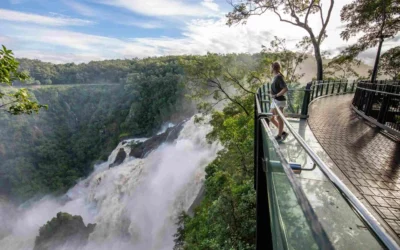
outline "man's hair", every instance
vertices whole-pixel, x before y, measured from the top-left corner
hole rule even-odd
[[[274,71],[280,73],[283,77],[283,74],[281,72],[281,67],[280,63],[276,61],[277,62],[272,63],[272,68]]]

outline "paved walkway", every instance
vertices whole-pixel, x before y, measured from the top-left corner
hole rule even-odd
[[[340,169],[390,227],[400,238],[400,141],[397,139],[392,139],[384,135],[361,119],[352,111],[351,105],[352,95],[345,95],[323,98],[313,103],[310,108],[310,113],[309,124],[316,137],[325,150]]]

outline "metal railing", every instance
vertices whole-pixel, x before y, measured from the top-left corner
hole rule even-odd
[[[319,98],[326,96],[339,95],[343,94],[354,93],[357,85],[357,81],[314,81],[309,83],[305,86],[300,88],[289,88],[287,94],[287,103],[288,105],[285,111],[285,115],[288,117],[297,118],[308,118],[308,107],[311,102]],[[270,105],[272,100],[269,94],[269,90],[270,88],[269,84],[261,86],[260,90],[261,106],[264,108]]]
[[[400,136],[400,82],[394,82],[374,83],[366,82],[359,82],[356,89],[352,104],[354,109],[362,116],[382,128],[395,135]]]
[[[310,227],[310,237],[314,239],[319,249],[334,249],[308,200],[290,167],[290,165],[285,159],[279,149],[279,146],[274,139],[268,125],[268,118],[273,114],[262,112],[264,104],[269,102],[265,100],[261,101],[261,91],[259,90],[255,97],[255,115],[254,119],[255,123],[254,138],[254,183],[256,191],[257,209],[257,224],[256,241],[257,249],[274,249],[274,245],[272,227],[273,221],[280,221],[277,223],[282,224],[282,218],[274,219],[270,212],[274,208],[273,195],[271,195],[271,188],[267,188],[267,174],[269,168],[277,167],[281,167],[287,176],[287,181],[292,189],[298,202],[305,219]],[[273,151],[278,161],[271,160],[273,157],[268,149],[270,145],[273,147]],[[262,138],[267,137],[271,139],[272,145],[265,144]],[[280,245],[286,246],[284,239]],[[283,226],[279,225],[279,231],[282,231]],[[285,234],[281,232],[278,234]],[[279,237],[286,238],[281,236]]]
[[[272,238],[272,226],[274,219],[270,213],[273,208],[273,204],[274,199],[268,189],[268,174],[274,166],[271,165],[271,152],[268,153],[268,148],[272,147],[281,162],[281,167],[286,175],[304,215],[311,230],[312,235],[319,249],[333,249],[333,247],[320,223],[316,217],[306,198],[298,181],[294,176],[294,172],[290,169],[290,165],[285,159],[269,128],[269,117],[273,115],[269,111],[269,106],[270,102],[264,92],[260,89],[255,96],[255,106],[254,175],[255,186],[257,193],[257,249],[273,249]],[[399,247],[395,242],[378,224],[365,207],[345,185],[316,154],[304,140],[293,128],[281,111],[277,109],[278,113],[291,133],[312,160],[325,175],[328,179],[337,189],[342,196],[359,216],[369,228],[369,229],[381,243],[385,247],[389,249],[399,249]],[[336,89],[336,93],[347,93],[354,90],[355,85],[354,81],[350,88],[345,87],[346,83],[330,83],[329,84],[321,83],[314,85],[314,95],[317,91],[329,90]],[[338,86],[343,87],[342,92],[338,90]],[[270,142],[271,146],[266,141]]]
[[[312,84],[310,90],[310,102],[320,97],[327,96],[338,95],[342,94],[353,93],[357,84],[356,81],[349,81],[345,80],[347,81],[318,81],[312,82]]]

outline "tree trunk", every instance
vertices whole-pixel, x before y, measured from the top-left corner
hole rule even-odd
[[[323,63],[321,54],[320,50],[320,46],[311,30],[307,30],[310,35],[310,38],[314,48],[314,55],[316,60],[317,66],[317,81],[322,81],[323,79]]]
[[[322,57],[320,51],[319,45],[317,44],[315,44],[314,47],[315,53],[315,57],[317,65],[317,79],[318,81],[322,81],[323,79],[323,64]]]
[[[371,82],[374,83],[376,81],[378,70],[379,63],[381,51],[382,45],[384,40],[385,39],[381,38],[378,46],[378,49],[373,70],[373,72],[371,78]]]

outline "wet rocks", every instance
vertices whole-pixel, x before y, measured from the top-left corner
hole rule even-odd
[[[120,165],[125,159],[127,155],[124,149],[122,148],[120,148],[115,159],[113,163],[109,165],[109,168],[113,168],[112,167]]]
[[[130,156],[137,158],[143,158],[149,153],[160,146],[163,143],[168,142],[172,142],[178,138],[179,134],[183,127],[184,123],[185,122],[183,122],[171,128],[168,128],[164,133],[157,135],[156,135],[147,140],[143,142],[131,144],[131,151],[129,155]]]

